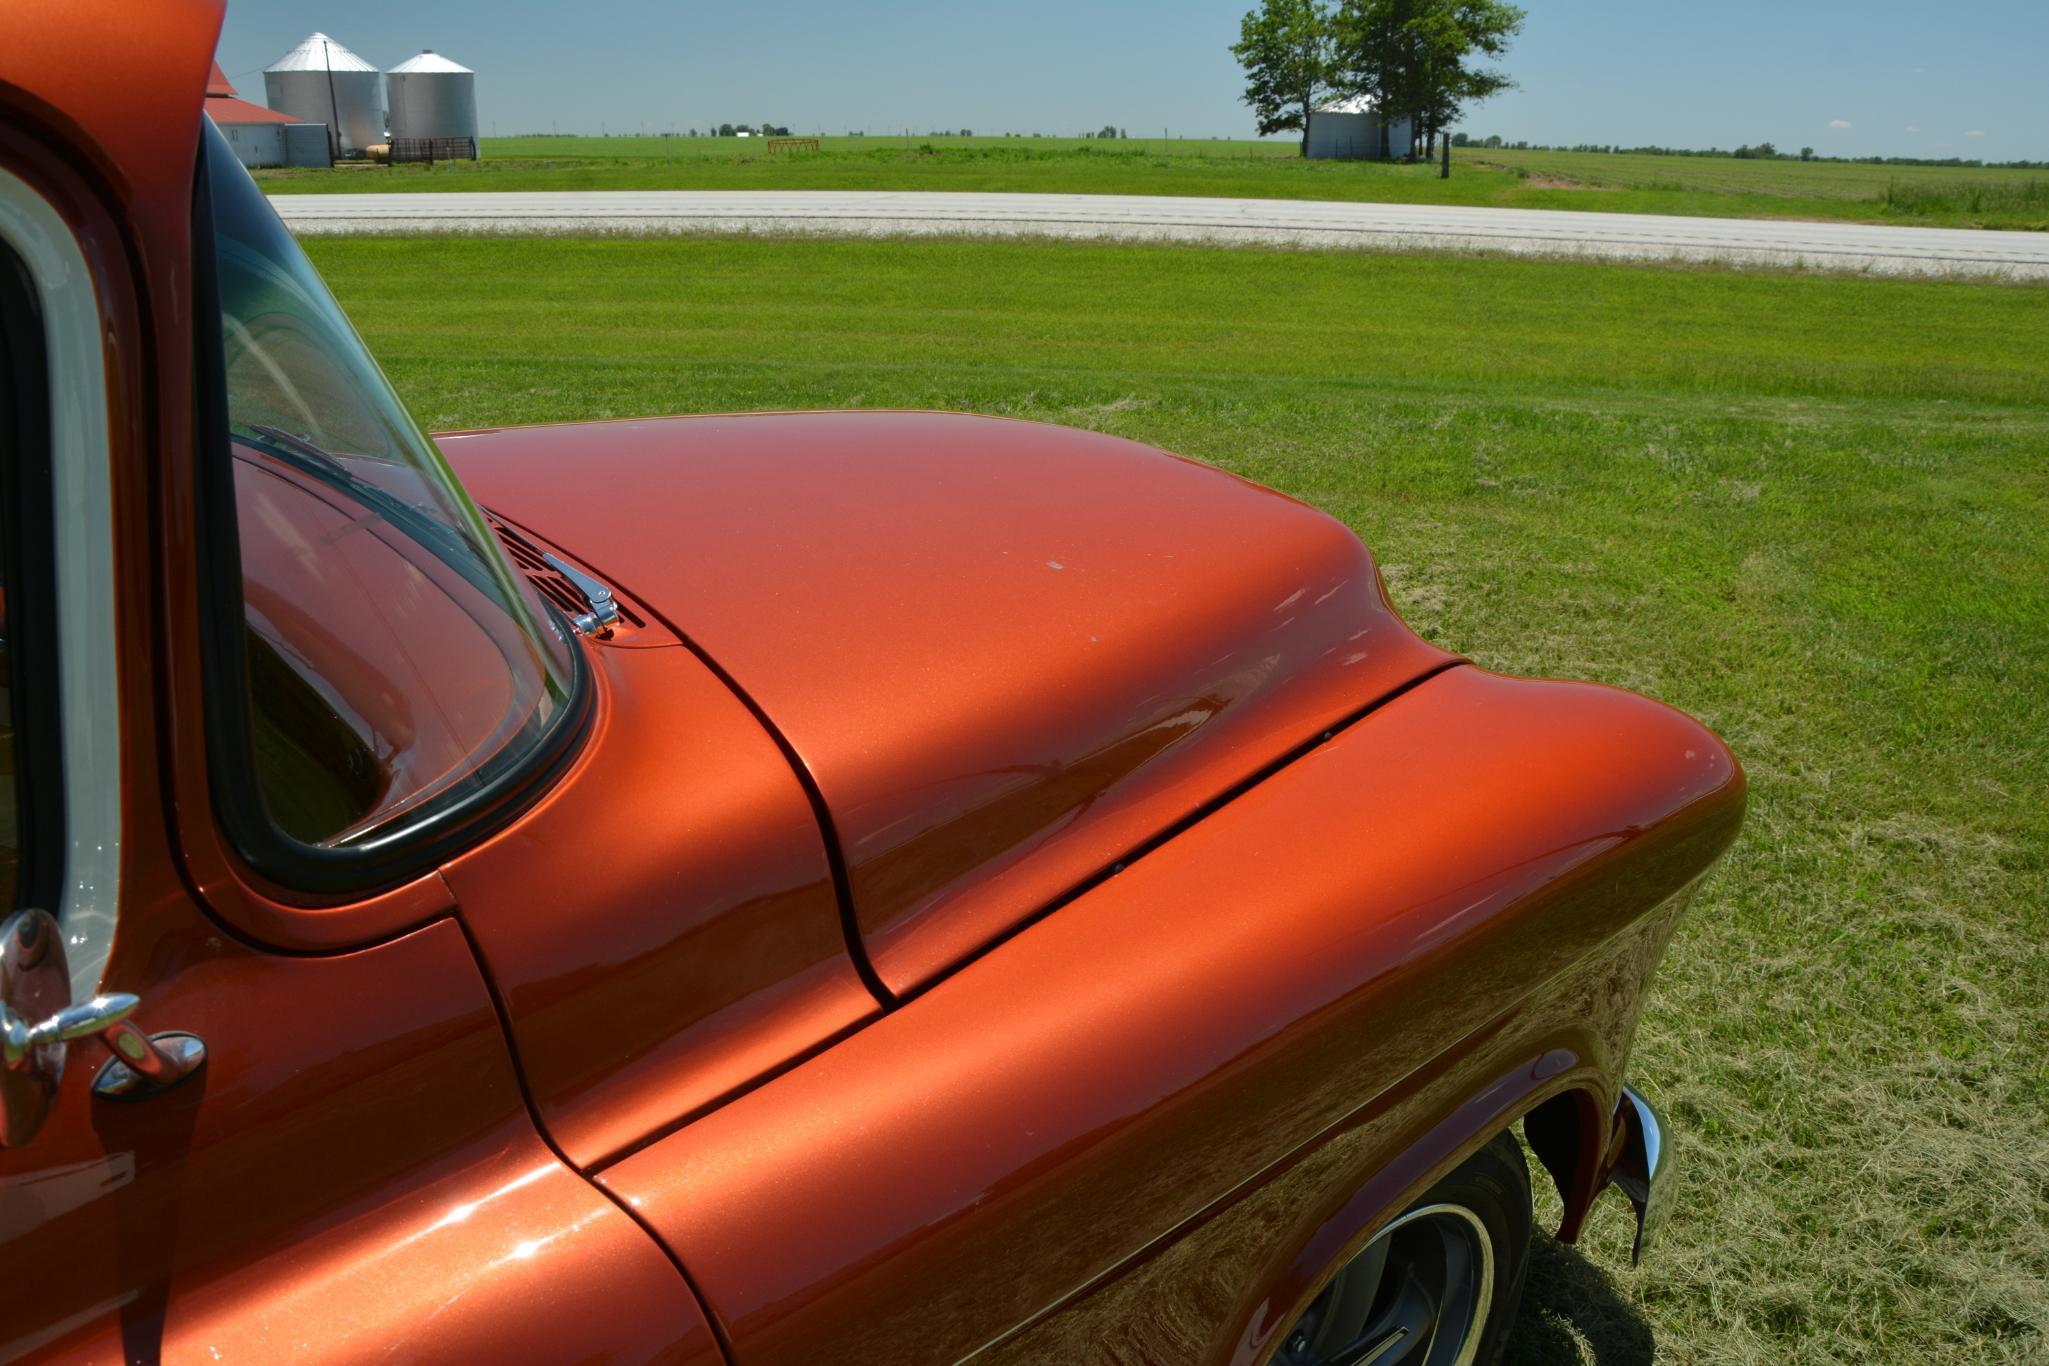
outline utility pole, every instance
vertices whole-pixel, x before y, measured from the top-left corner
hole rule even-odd
[[[327,41],[323,39],[323,58],[330,94],[331,116],[331,156],[333,160],[340,160],[341,149],[338,104],[335,91],[329,46]]]

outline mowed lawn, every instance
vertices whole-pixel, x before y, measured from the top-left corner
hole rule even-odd
[[[486,138],[480,162],[262,171],[257,176],[268,192],[746,189],[975,191],[1171,195],[1420,203],[1693,215],[1837,219],[1960,227],[2049,228],[2049,170],[1907,166],[1690,157],[1458,150],[1450,179],[1439,179],[1436,166],[1301,159],[1292,140],[1165,139],[1157,134],[1116,140],[937,136],[820,138],[817,149],[770,152],[768,139],[644,136]]]
[[[2044,1360],[2049,1338],[2049,288],[1515,261],[1056,242],[315,238],[307,246],[418,414],[436,427],[729,409],[894,405],[981,410],[1111,431],[1175,449],[1282,488],[1344,518],[1380,556],[1395,600],[1419,631],[1493,669],[1609,680],[1669,701],[1715,726],[1748,766],[1753,796],[1747,828],[1674,941],[1655,988],[1631,1067],[1674,1121],[1685,1193],[1666,1240],[1640,1271],[1627,1267],[1627,1207],[1606,1196],[1581,1255],[1540,1240],[1520,1360],[1727,1362]]]

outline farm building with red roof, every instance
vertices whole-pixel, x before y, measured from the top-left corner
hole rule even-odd
[[[244,166],[330,165],[328,134],[324,125],[306,123],[285,114],[241,99],[217,61],[212,65],[204,100],[204,110],[225,136]]]

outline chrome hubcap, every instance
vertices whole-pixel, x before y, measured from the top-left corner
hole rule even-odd
[[[1409,1211],[1386,1227],[1334,1277],[1284,1339],[1275,1366],[1469,1366],[1478,1352],[1494,1293],[1494,1251],[1484,1223],[1476,1213],[1458,1204],[1435,1204]]]

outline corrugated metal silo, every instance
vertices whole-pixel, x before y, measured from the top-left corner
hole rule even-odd
[[[377,68],[322,33],[315,32],[285,54],[264,71],[266,99],[271,108],[305,122],[326,123],[332,131],[336,156],[361,156],[366,148],[384,140],[380,78]]]
[[[470,139],[473,143],[479,134],[474,75],[472,71],[428,49],[390,69],[386,74],[392,139]]]
[[[293,167],[326,167],[333,163],[328,131],[324,125],[306,124],[282,124],[284,164]]]

